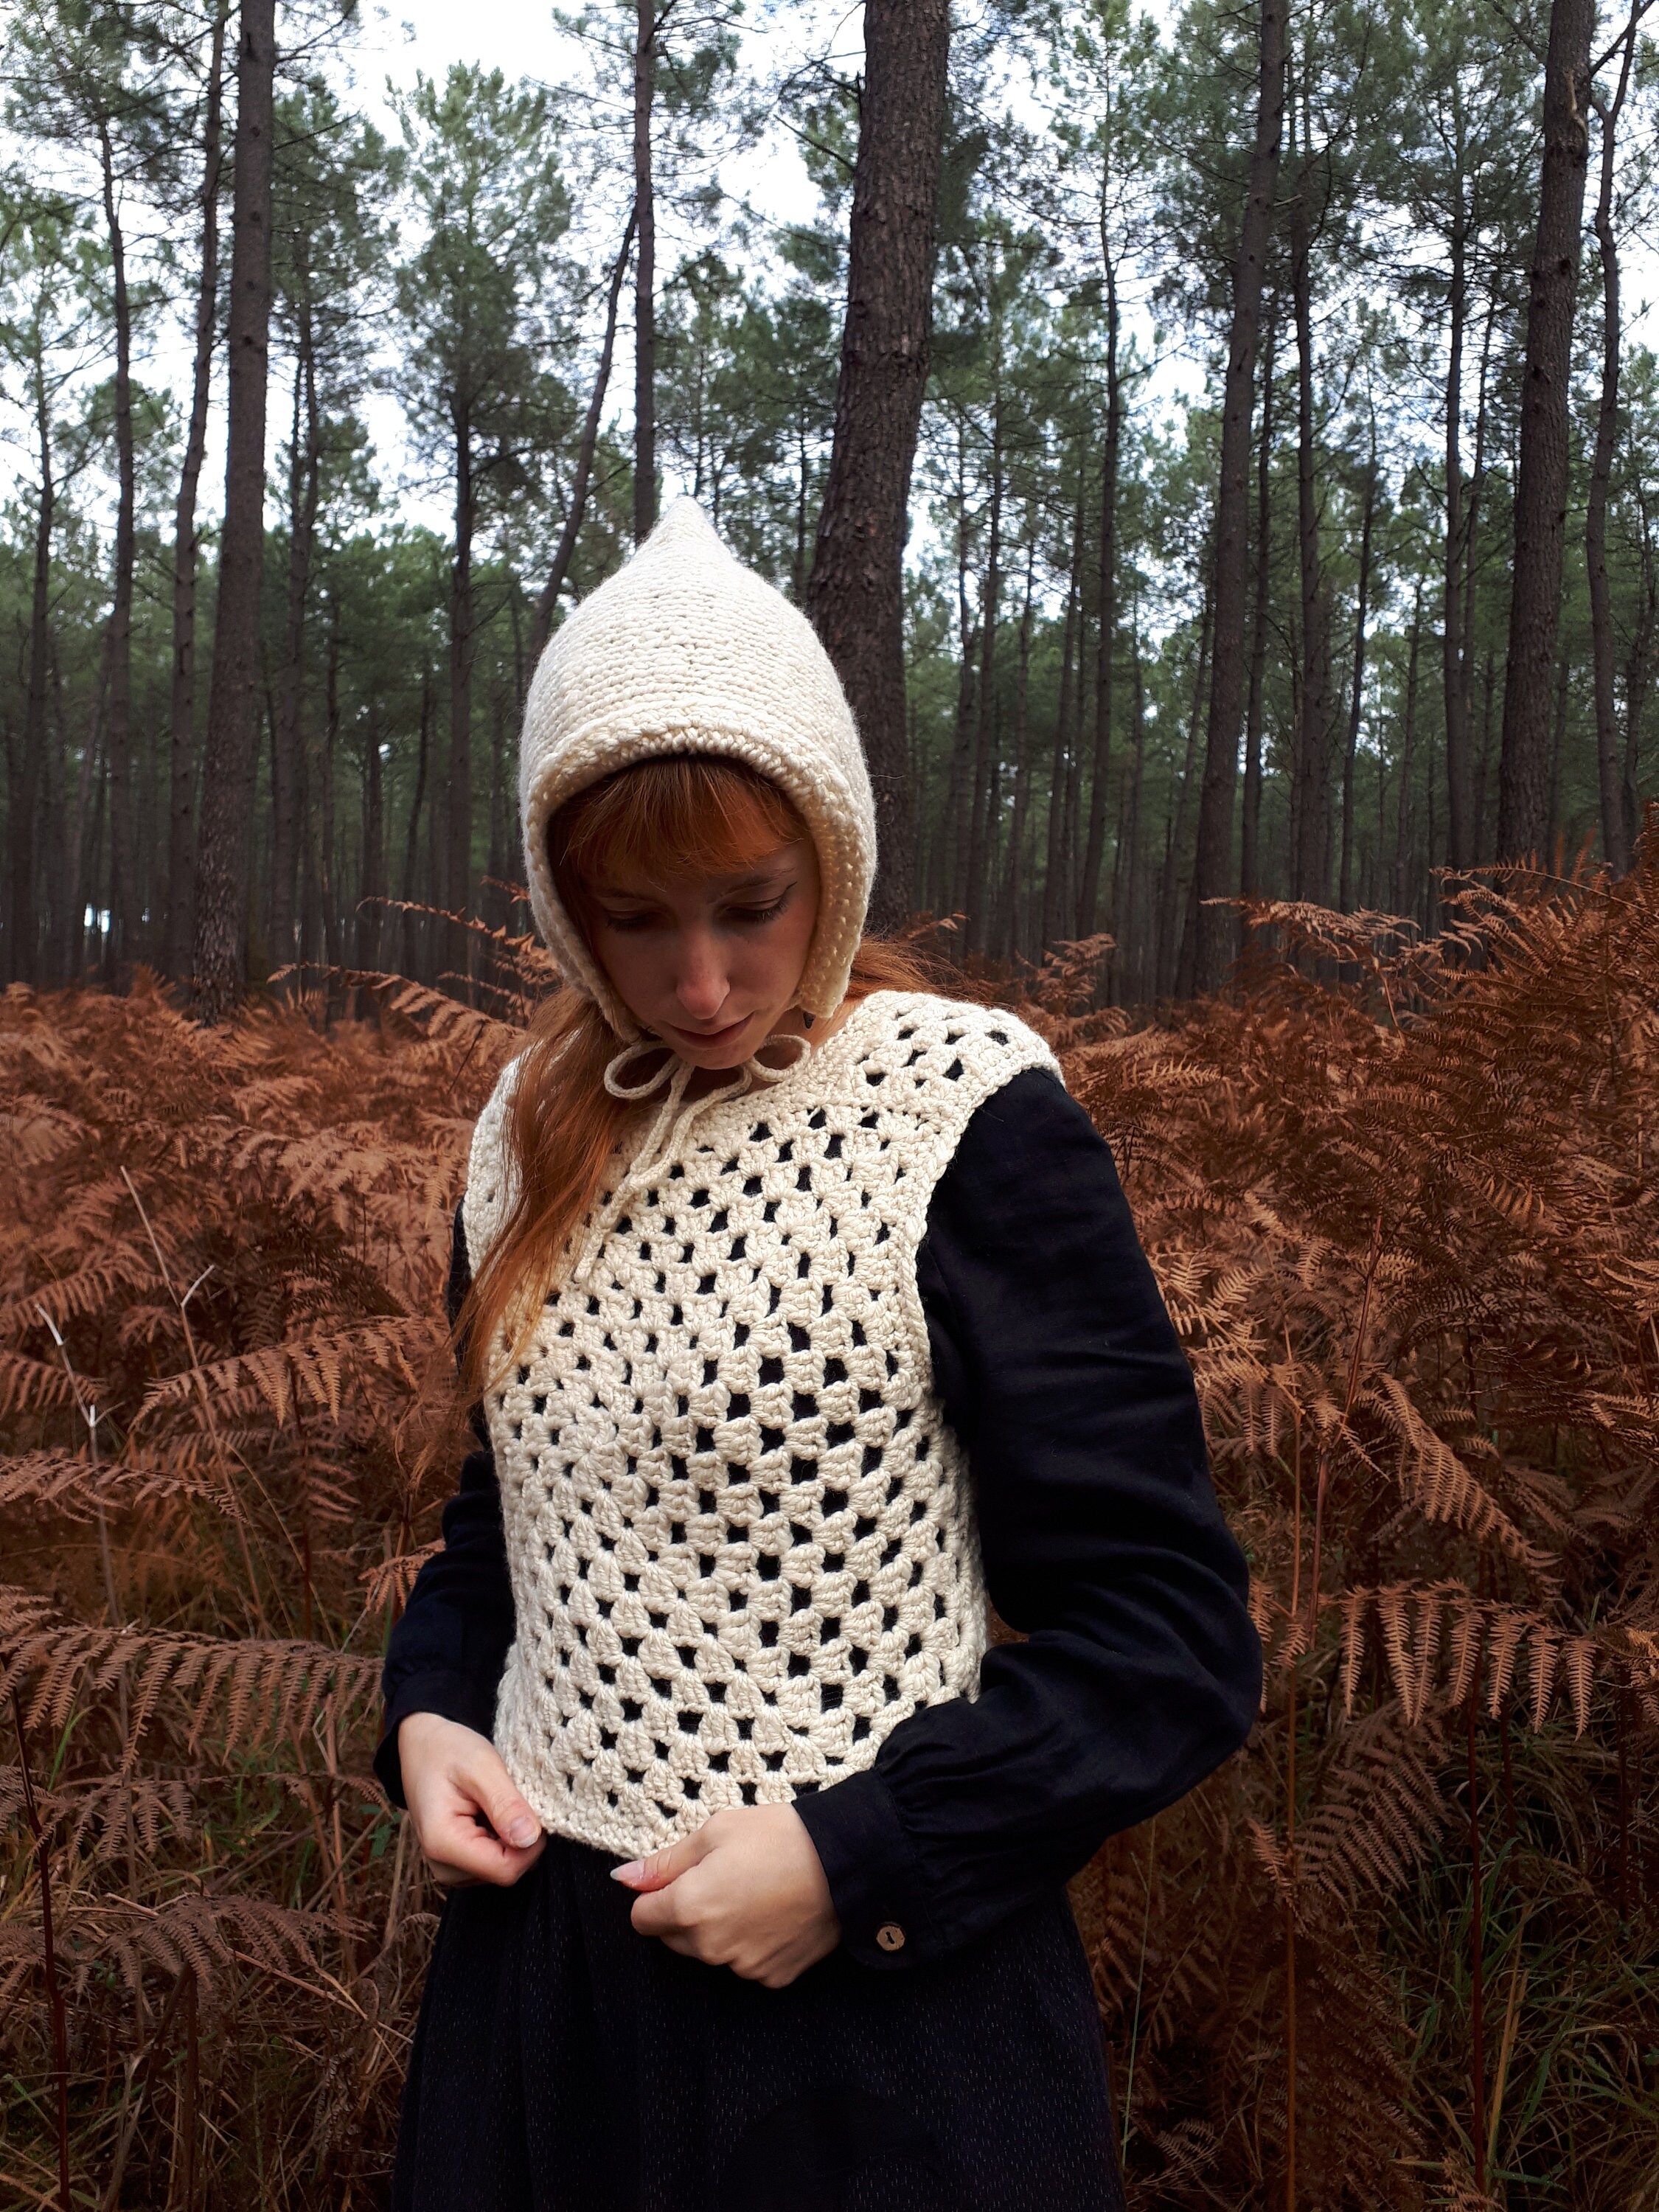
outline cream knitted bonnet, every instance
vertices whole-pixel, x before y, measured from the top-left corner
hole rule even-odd
[[[606,775],[653,757],[689,751],[723,756],[751,766],[775,783],[799,810],[817,848],[821,875],[821,908],[797,999],[806,1012],[828,1017],[841,1003],[865,918],[877,854],[873,799],[855,724],[833,666],[805,617],[727,550],[694,499],[677,499],[634,556],[573,610],[544,652],[529,690],[520,750],[520,800],[531,901],[537,925],[567,979],[592,995],[619,1036],[633,1039],[639,1027],[611,989],[558,896],[548,857],[548,824],[562,804]]]

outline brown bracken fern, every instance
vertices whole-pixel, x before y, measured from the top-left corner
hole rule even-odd
[[[1481,884],[1449,895],[1447,933],[1429,943],[1390,917],[1257,906],[1236,994],[1155,1019],[1097,1007],[1107,941],[1063,948],[1036,970],[969,984],[1021,997],[1109,1139],[1200,1387],[1219,1492],[1248,1551],[1268,1665],[1262,1715],[1249,1747],[1185,1802],[1109,1845],[1073,1887],[1108,2031],[1131,2203],[1140,2207],[1631,2207],[1659,2200],[1658,1849],[1652,1805],[1659,1696],[1659,828],[1629,877]],[[31,1835],[15,1734],[0,1751],[6,1890],[0,1924],[0,2197],[55,2203],[60,2148],[40,1875],[50,1876],[74,2201],[127,2206],[365,2206],[383,2201],[395,2106],[435,1900],[369,1776],[379,1654],[435,1527],[459,1449],[440,1318],[442,1265],[470,1123],[550,973],[525,939],[474,930],[488,984],[450,995],[366,975],[202,1032],[155,991],[0,1000],[0,1687],[15,1690],[45,1858]]]

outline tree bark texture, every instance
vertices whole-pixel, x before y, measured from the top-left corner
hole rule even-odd
[[[874,792],[881,864],[871,913],[875,927],[891,929],[903,920],[913,876],[913,804],[906,739],[902,567],[911,473],[929,364],[935,231],[949,45],[949,0],[866,0],[866,63],[850,226],[848,302],[835,412],[832,451],[805,606],[841,678],[860,729]]]
[[[648,535],[657,517],[655,390],[654,250],[654,195],[652,134],[654,88],[657,0],[637,0],[634,73],[634,219],[637,234],[635,265],[635,337],[634,533],[636,544]]]
[[[258,721],[260,589],[263,567],[265,424],[271,277],[271,194],[275,0],[242,0],[239,28],[230,311],[228,336],[227,486],[202,803],[192,967],[198,1007],[205,1020],[221,1019],[237,1004],[245,988],[251,811]]]
[[[1613,628],[1607,561],[1607,507],[1618,424],[1621,325],[1618,246],[1612,216],[1616,130],[1631,79],[1640,11],[1639,0],[1628,18],[1617,87],[1611,101],[1593,98],[1601,127],[1601,166],[1595,224],[1602,270],[1603,331],[1602,370],[1595,441],[1586,510],[1585,547],[1590,607],[1599,795],[1605,859],[1613,877],[1623,877],[1631,862],[1624,805],[1621,744],[1615,706]]]
[[[116,200],[112,150],[107,123],[100,120],[99,133],[105,211],[111,259],[115,336],[114,417],[118,470],[113,586],[110,627],[112,641],[106,726],[111,837],[110,927],[106,948],[106,973],[112,981],[138,952],[140,918],[135,867],[135,799],[131,720],[131,645],[136,532],[136,477],[131,376],[131,323],[124,233]]]
[[[1541,851],[1547,841],[1551,805],[1551,713],[1569,490],[1569,415],[1572,331],[1587,170],[1590,47],[1596,16],[1595,0],[1553,0],[1544,88],[1544,148],[1538,224],[1531,272],[1515,513],[1515,558],[1501,744],[1498,844],[1499,859],[1511,861]]]
[[[191,400],[175,510],[169,749],[168,871],[165,962],[168,974],[187,980],[191,965],[195,872],[195,684],[198,556],[197,505],[208,422],[212,360],[216,337],[218,286],[218,207],[222,173],[222,114],[224,43],[228,9],[222,5],[215,17],[206,92],[200,201],[201,218]]]
[[[1287,0],[1261,0],[1259,33],[1259,81],[1255,143],[1233,276],[1233,301],[1223,402],[1222,434],[1212,580],[1212,674],[1194,880],[1197,912],[1193,969],[1197,989],[1218,989],[1225,979],[1237,933],[1234,916],[1208,902],[1225,898],[1231,886],[1233,804],[1243,708],[1245,611],[1249,569],[1248,495],[1255,362],[1266,258],[1272,234],[1284,116]]]

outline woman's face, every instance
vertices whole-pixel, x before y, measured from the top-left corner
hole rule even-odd
[[[732,1069],[750,1057],[775,1031],[796,1026],[789,1020],[816,924],[821,892],[817,853],[810,840],[783,844],[756,863],[733,873],[689,878],[667,885],[623,872],[588,884],[588,930],[592,951],[614,989],[641,1027],[661,1037],[684,1060],[702,1069]]]

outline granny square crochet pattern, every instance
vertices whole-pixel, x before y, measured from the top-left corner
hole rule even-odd
[[[1043,1041],[1011,1015],[926,995],[878,992],[809,1058],[765,1089],[711,1100],[641,1182],[623,1180],[600,1200],[575,1273],[545,1298],[530,1344],[487,1397],[514,1595],[517,1629],[499,1696],[494,1736],[514,1782],[549,1831],[630,1858],[672,1842],[722,1807],[789,1801],[871,1765],[886,1734],[919,1706],[976,1692],[986,1610],[965,1459],[937,1395],[915,1270],[933,1189],[975,1109],[1022,1070],[1055,1064]],[[476,1126],[464,1222],[476,1272],[511,1196],[501,1134],[511,1067]]]

